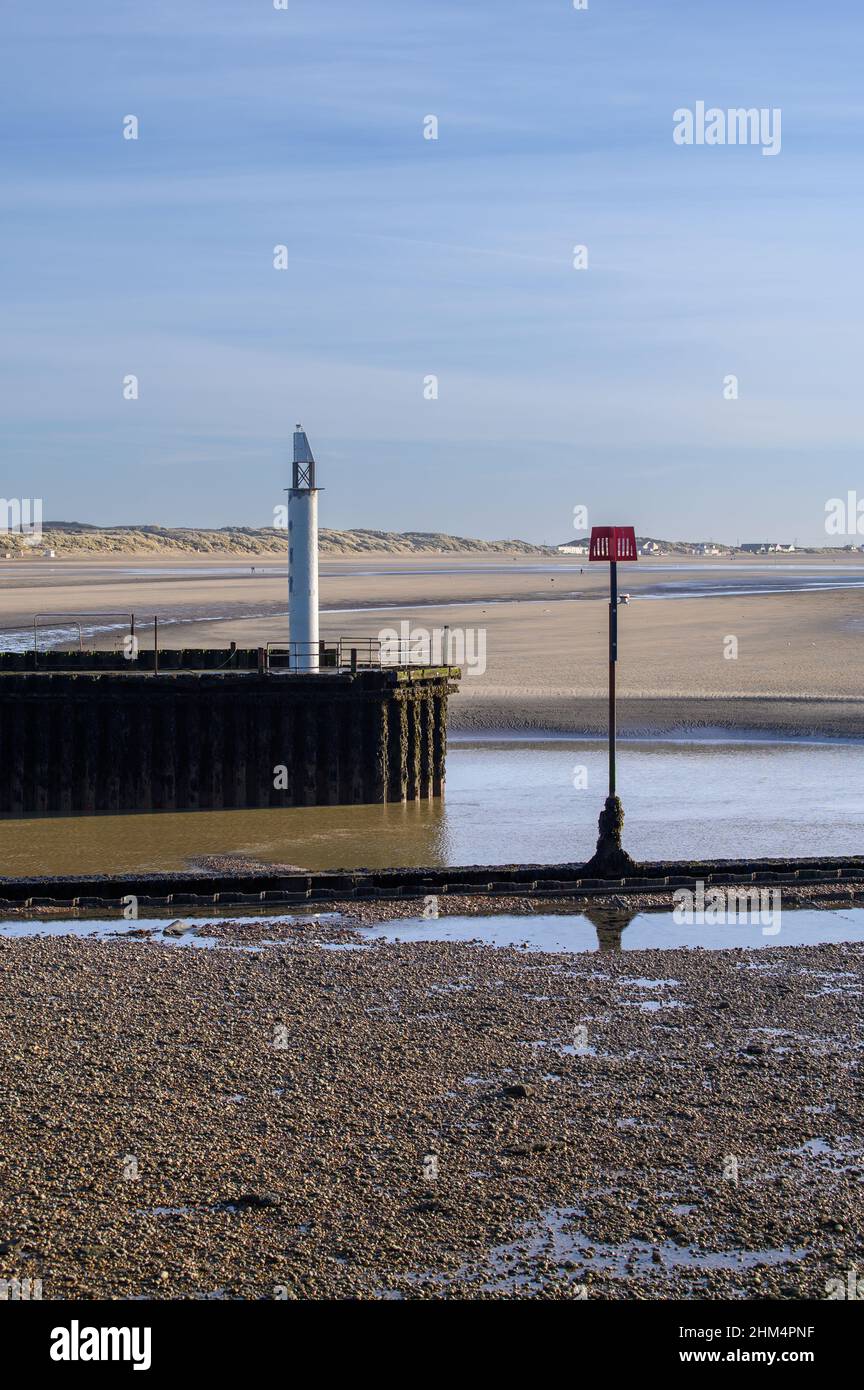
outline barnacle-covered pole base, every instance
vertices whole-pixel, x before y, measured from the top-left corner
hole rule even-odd
[[[599,836],[595,853],[591,860],[584,866],[583,873],[601,878],[618,878],[626,876],[638,870],[636,863],[622,847],[624,812],[620,798],[616,795],[609,795],[606,800],[598,821]]]

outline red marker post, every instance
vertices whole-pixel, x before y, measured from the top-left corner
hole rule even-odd
[[[615,876],[635,867],[634,862],[621,846],[623,826],[623,808],[616,792],[616,669],[618,650],[618,609],[619,603],[617,566],[619,562],[636,562],[638,558],[634,527],[592,527],[588,561],[610,563],[609,636],[609,703],[608,732],[609,750],[608,795],[599,819],[600,836],[595,854],[586,867],[601,876]]]

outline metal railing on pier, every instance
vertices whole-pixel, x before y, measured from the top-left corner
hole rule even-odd
[[[288,670],[300,673],[354,672],[361,670],[377,670],[389,667],[426,667],[446,664],[430,643],[369,638],[324,637],[318,643],[280,642],[268,642],[265,654],[265,669],[271,671]]]
[[[117,669],[159,672],[162,665],[167,669],[219,670],[228,669],[279,673],[344,673],[392,668],[426,668],[457,664],[428,633],[404,641],[396,638],[325,636],[316,643],[271,640],[265,647],[250,646],[239,650],[236,641],[224,648],[164,647],[159,643],[162,620],[157,617],[142,621],[130,612],[104,611],[96,612],[38,614],[27,624],[0,627],[0,658],[5,669],[12,669],[16,653],[27,665],[21,669],[87,669],[90,660],[101,669],[111,669],[112,656],[123,663]],[[100,648],[87,646],[96,638],[102,639]]]
[[[355,671],[369,669],[381,669],[381,643],[376,639],[365,639],[321,638],[318,643],[302,642],[269,642],[266,647],[265,666],[266,671],[290,671],[298,673]]]

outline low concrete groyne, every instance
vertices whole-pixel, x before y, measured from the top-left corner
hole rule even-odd
[[[847,858],[693,861],[644,863],[625,879],[603,879],[586,875],[583,866],[573,864],[482,866],[412,869],[327,871],[316,873],[255,869],[219,873],[185,872],[15,878],[0,877],[0,908],[78,909],[122,912],[125,899],[134,898],[138,909],[196,910],[234,906],[264,909],[292,904],[411,899],[435,896],[479,895],[563,898],[619,897],[625,907],[628,899],[648,897],[667,898],[678,888],[693,888],[700,883],[706,886],[783,887],[788,899],[819,884],[840,891],[860,891],[864,881],[864,856]]]

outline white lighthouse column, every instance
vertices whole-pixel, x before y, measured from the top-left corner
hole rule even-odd
[[[305,433],[298,424],[294,437],[294,454],[292,486],[289,490],[288,518],[289,538],[289,632],[293,668],[302,672],[318,672],[319,666],[318,530],[318,490],[315,485],[315,464]]]

